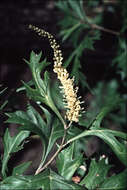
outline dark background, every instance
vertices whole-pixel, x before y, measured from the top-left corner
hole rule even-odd
[[[52,33],[57,35],[58,33],[56,22],[58,21],[59,16],[58,12],[54,6],[54,0],[47,1],[43,0],[21,0],[17,1],[12,0],[4,1],[0,1],[0,61],[0,83],[4,84],[5,86],[13,88],[17,86],[22,77],[24,77],[25,73],[27,69],[27,65],[24,63],[23,58],[28,60],[31,50],[38,52],[43,51],[44,57],[48,56],[49,58],[50,48],[48,42],[45,40],[40,38],[30,31],[29,32],[28,25],[33,24],[39,26]]]
[[[47,40],[39,37],[28,29],[28,24],[33,24],[42,28],[53,34],[60,44],[65,58],[66,59],[71,48],[71,44],[67,43],[67,42],[62,44],[62,40],[59,36],[60,28],[58,24],[63,15],[55,6],[54,0],[6,0],[0,2],[0,82],[5,86],[9,87],[14,88],[19,84],[21,79],[29,78],[26,65],[23,60],[23,58],[28,60],[31,50],[38,52],[42,50],[44,57],[48,57],[49,61],[52,61],[52,53],[51,49]],[[114,44],[117,41],[115,35],[109,34],[102,32],[100,41],[96,42],[95,46],[96,48],[96,52],[88,51],[85,52],[85,65],[84,72],[91,86],[95,85],[96,81],[103,79],[104,74],[107,68],[107,66],[111,64],[111,60],[114,56]],[[112,29],[116,31],[119,30],[120,23],[119,10],[117,14],[113,15],[105,6],[105,10],[103,16],[103,25],[107,28]],[[111,77],[115,74],[111,70]]]

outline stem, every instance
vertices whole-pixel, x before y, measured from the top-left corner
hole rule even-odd
[[[114,35],[120,35],[120,33],[112,30],[110,29],[105,28],[101,26],[94,24],[87,23],[91,26],[91,28],[100,30],[105,32],[110,33]]]
[[[42,168],[38,168],[35,173],[36,176],[38,174],[48,167],[49,163],[50,165],[51,163],[55,158],[61,150],[62,150],[65,139],[66,135],[66,130],[64,130],[64,135],[62,139],[62,141],[58,149],[52,157]]]
[[[109,33],[114,35],[118,35],[116,36],[120,35],[120,32],[117,32],[113,30],[105,28],[96,24],[92,23],[89,22],[87,18],[87,20],[83,20],[82,18],[82,20],[78,17],[75,15],[74,17],[78,18],[80,21],[80,23],[84,24],[88,24],[92,29],[97,29],[101,31]]]

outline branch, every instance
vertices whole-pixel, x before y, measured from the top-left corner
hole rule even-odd
[[[87,23],[91,26],[92,29],[97,29],[105,32],[110,33],[114,35],[120,35],[120,33],[112,30],[110,29],[105,28],[101,26],[94,24]]]
[[[96,24],[92,23],[91,23],[87,20],[82,20],[78,17],[75,15],[73,16],[78,19],[79,19],[81,23],[86,24],[87,24],[93,29],[97,29],[101,31],[109,33],[114,35],[118,35],[116,36],[120,35],[120,32],[117,32],[113,30],[105,28]]]
[[[36,176],[38,174],[48,167],[48,165],[52,164],[51,163],[55,158],[61,150],[62,150],[65,139],[66,135],[66,128],[64,131],[64,135],[62,139],[62,141],[58,149],[52,157],[42,168],[38,168],[35,173]]]

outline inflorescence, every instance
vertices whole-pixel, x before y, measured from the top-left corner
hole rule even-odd
[[[60,81],[62,85],[62,86],[59,87],[61,88],[63,93],[64,93],[64,97],[63,100],[66,106],[65,106],[67,109],[66,115],[65,117],[71,122],[76,121],[74,122],[78,122],[79,120],[80,112],[82,109],[80,105],[81,103],[78,97],[77,96],[78,87],[74,88],[74,78],[69,78],[69,74],[66,69],[62,67],[62,61],[63,59],[61,50],[59,49],[59,45],[57,44],[55,39],[54,39],[53,35],[52,35],[44,30],[39,28],[32,25],[29,25],[29,28],[36,32],[37,34],[41,36],[46,37],[49,39],[50,46],[51,46],[54,52],[54,59],[53,57],[54,63],[54,67],[53,71],[57,74],[57,77]]]

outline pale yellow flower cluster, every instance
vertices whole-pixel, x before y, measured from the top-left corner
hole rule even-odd
[[[79,120],[80,112],[82,109],[80,105],[81,103],[77,95],[78,88],[74,88],[74,78],[69,78],[69,74],[66,69],[62,67],[62,61],[63,59],[62,54],[60,49],[59,51],[59,44],[58,46],[55,39],[54,39],[52,35],[47,32],[32,25],[30,25],[29,28],[30,28],[36,32],[41,36],[46,37],[49,39],[50,44],[53,49],[54,53],[54,67],[53,71],[57,74],[57,76],[60,81],[62,85],[62,86],[59,87],[62,88],[62,92],[64,93],[64,102],[66,105],[67,110],[66,114],[66,118],[71,122],[74,122],[72,121],[78,122]]]

